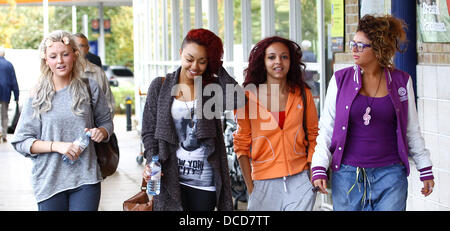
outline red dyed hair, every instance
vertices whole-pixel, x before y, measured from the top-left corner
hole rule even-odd
[[[205,47],[207,52],[207,61],[208,63],[206,71],[202,75],[204,83],[213,82],[215,77],[213,75],[217,73],[219,69],[222,65],[223,49],[223,45],[221,39],[216,35],[212,32],[206,29],[191,29],[187,34],[182,43],[181,49],[185,48],[185,45],[193,42],[197,44]]]
[[[243,83],[244,87],[249,84],[254,84],[257,86],[267,81],[267,72],[265,69],[265,55],[267,47],[274,43],[279,42],[283,44],[287,47],[289,51],[290,61],[290,66],[289,70],[287,74],[287,83],[291,92],[295,91],[295,88],[298,87],[303,91],[305,87],[310,88],[306,83],[305,85],[304,76],[305,64],[301,61],[302,57],[302,53],[301,49],[299,45],[293,41],[277,36],[272,36],[264,39],[257,43],[251,51],[249,57],[249,63],[248,68],[244,70],[245,79]]]

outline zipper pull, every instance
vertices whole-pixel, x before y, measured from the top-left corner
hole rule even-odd
[[[285,175],[283,178],[284,191],[287,193],[286,179]]]

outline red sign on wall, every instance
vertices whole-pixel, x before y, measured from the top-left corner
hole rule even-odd
[[[93,33],[99,33],[99,19],[93,19],[91,22],[91,29]]]
[[[100,20],[98,19],[95,19],[91,20],[91,29],[93,33],[99,33],[100,27]],[[104,32],[107,33],[111,33],[111,20],[109,19],[104,19],[103,22],[104,28]]]

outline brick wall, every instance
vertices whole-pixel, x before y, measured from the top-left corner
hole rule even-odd
[[[334,56],[335,63],[353,63],[353,58],[350,52],[348,45],[347,45],[350,40],[352,40],[356,32],[357,27],[359,19],[359,5],[358,0],[346,0],[345,3],[345,12],[344,10],[345,18],[345,38],[344,43],[345,53],[335,53]]]
[[[418,56],[418,60],[419,64],[429,64],[450,65],[450,44],[448,43],[426,43],[418,42],[417,45]]]
[[[417,103],[420,127],[425,140],[426,146],[430,151],[433,164],[433,170],[436,184],[434,193],[426,198],[420,195],[420,189],[423,184],[419,181],[416,171],[409,181],[410,184],[408,202],[408,210],[450,210],[450,170],[450,124],[448,120],[450,117],[450,75],[450,43],[426,43],[418,42],[417,87]],[[411,163],[413,167],[415,163]]]

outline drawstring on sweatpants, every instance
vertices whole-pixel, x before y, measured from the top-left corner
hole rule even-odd
[[[356,172],[356,177],[355,182],[352,187],[348,190],[347,195],[353,190],[356,184],[358,184],[358,189],[360,193],[361,191],[360,183],[363,181],[364,185],[364,189],[363,196],[361,200],[361,204],[363,208],[364,207],[366,202],[367,188],[368,185],[369,187],[369,204],[371,204],[371,187],[370,182],[367,175],[366,170],[367,169],[363,168],[357,167]],[[359,179],[360,173],[363,179],[361,180]]]
[[[284,190],[287,194],[286,178],[284,175],[283,177]]]

